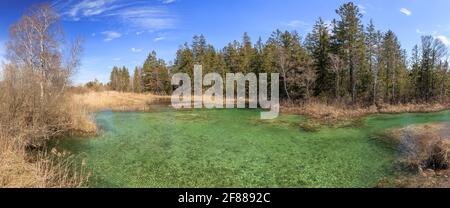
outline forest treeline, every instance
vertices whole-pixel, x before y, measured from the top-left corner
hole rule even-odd
[[[124,66],[122,68],[114,66],[111,72],[110,78],[110,82],[108,84],[109,89],[117,91],[126,92],[134,92],[138,93],[147,92],[151,92],[157,94],[168,94],[172,89],[170,84],[169,69],[164,60],[157,58],[156,53],[154,51],[150,53],[142,67],[136,67],[131,78],[129,69]],[[99,85],[99,81],[95,81],[87,84],[87,86],[91,88]]]
[[[195,64],[202,64],[204,73],[217,72],[225,77],[225,73],[280,73],[280,95],[283,99],[293,101],[306,101],[312,99],[317,99],[327,102],[341,102],[367,105],[433,102],[446,102],[448,97],[449,72],[447,47],[442,41],[432,36],[421,36],[421,42],[414,47],[409,58],[394,32],[378,30],[372,20],[367,26],[362,23],[363,16],[356,4],[350,2],[342,5],[336,11],[338,18],[328,23],[319,18],[313,27],[312,31],[302,39],[297,32],[275,30],[267,41],[263,41],[260,37],[254,44],[245,32],[241,41],[233,41],[220,50],[208,43],[203,35],[194,36],[191,44],[185,43],[177,52],[174,64],[169,66],[152,51],[143,66],[135,69],[132,78],[126,68],[114,67],[109,85],[111,90],[168,94],[173,89],[170,85],[170,75],[179,72],[187,73],[192,77]]]

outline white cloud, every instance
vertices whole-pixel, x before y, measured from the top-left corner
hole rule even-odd
[[[140,35],[144,33],[143,31],[137,31],[135,34],[139,36]]]
[[[297,29],[308,25],[308,23],[298,20],[292,20],[290,21],[282,24],[288,27]]]
[[[105,37],[104,41],[107,42],[108,42],[121,37],[122,35],[123,34],[113,31],[105,31],[101,33],[105,36]]]
[[[142,49],[135,48],[131,48],[131,51],[135,53],[143,52],[142,51]]]
[[[409,10],[405,8],[401,8],[400,11],[402,13],[408,16],[412,15],[412,12]]]
[[[148,1],[131,1],[131,2],[123,0],[84,0],[77,3],[59,1],[53,5],[60,10],[63,16],[72,21],[78,21],[84,19],[93,20],[104,19],[108,18],[108,21],[116,21],[127,27],[135,27],[132,28],[140,31],[145,30],[153,30],[170,29],[174,27],[175,23],[175,17],[168,12],[166,7],[156,6],[151,6]],[[161,0],[162,3],[167,4],[175,2],[175,0]]]
[[[366,11],[366,7],[363,5],[358,5],[359,10],[361,14],[366,14],[367,12]]]
[[[157,37],[152,40],[155,42],[157,42],[167,39],[167,33],[159,33]]]
[[[134,18],[132,22],[132,25],[139,28],[148,29],[157,29],[155,30],[169,29],[174,27],[175,21],[174,19],[166,18],[153,18],[150,17],[146,18]]]
[[[63,14],[67,15],[74,18],[76,21],[77,17],[79,19],[78,15],[87,17],[92,16],[99,15],[105,12],[115,8],[115,6],[110,5],[116,1],[117,0],[84,0],[80,2],[71,6],[70,9],[66,10]]]
[[[450,41],[448,37],[443,35],[439,35],[434,37],[439,40],[444,44],[447,46],[450,46]]]
[[[166,37],[158,37],[154,39],[154,42],[158,42],[166,39],[164,38]]]
[[[161,0],[161,2],[164,4],[168,4],[173,3],[177,0]]]

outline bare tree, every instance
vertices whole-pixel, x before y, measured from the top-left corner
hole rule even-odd
[[[3,93],[0,98],[1,110],[0,123],[8,126],[10,133],[18,134],[27,139],[27,143],[31,145],[38,145],[37,140],[47,139],[60,134],[67,129],[70,121],[64,108],[66,103],[65,89],[70,82],[70,77],[76,70],[80,63],[79,56],[81,52],[81,40],[74,41],[67,49],[62,30],[59,23],[59,15],[47,4],[41,4],[31,8],[19,21],[10,27],[10,38],[7,44],[7,58],[9,62],[5,67],[3,81],[0,86]]]

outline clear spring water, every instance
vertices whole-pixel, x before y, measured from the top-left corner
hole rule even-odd
[[[386,142],[377,135],[390,129],[420,123],[450,121],[450,111],[426,114],[406,114],[369,116],[358,125],[352,127],[336,128],[322,128],[316,132],[304,132],[299,127],[300,122],[309,122],[301,116],[281,115],[277,120],[269,121],[259,120],[259,110],[206,110],[184,111],[165,110],[146,113],[124,113],[102,112],[95,115],[98,124],[103,131],[100,137],[88,138],[69,138],[61,141],[57,146],[70,151],[80,159],[85,159],[93,175],[89,186],[96,187],[372,187],[376,186],[381,178],[395,176],[395,165],[398,155],[396,147]]]

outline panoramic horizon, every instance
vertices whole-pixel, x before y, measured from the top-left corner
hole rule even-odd
[[[97,79],[103,83],[108,83],[110,76],[110,72],[113,66],[125,66],[131,70],[138,66],[142,66],[150,51],[156,51],[158,57],[164,59],[167,64],[173,63],[178,49],[185,43],[191,42],[193,35],[204,35],[208,43],[214,46],[216,50],[221,50],[229,43],[235,40],[241,41],[243,33],[247,32],[253,44],[261,37],[263,41],[267,40],[276,29],[298,32],[303,40],[311,30],[316,21],[321,18],[328,24],[337,17],[336,8],[347,1],[341,0],[331,2],[323,0],[317,1],[299,1],[289,0],[281,2],[273,0],[227,1],[221,0],[212,2],[204,1],[172,0],[130,1],[123,0],[61,1],[26,0],[18,2],[1,2],[0,12],[4,21],[0,22],[0,61],[4,59],[4,45],[8,37],[9,25],[19,18],[27,9],[30,5],[48,2],[60,13],[63,27],[69,40],[81,37],[84,41],[81,67],[73,79],[74,84],[79,85]],[[449,1],[442,0],[428,1],[378,1],[359,0],[353,1],[363,16],[362,22],[366,27],[371,19],[377,28],[384,32],[391,30],[396,34],[400,41],[402,47],[410,57],[413,46],[420,42],[420,37],[424,35],[430,35],[441,40],[444,44],[449,45],[450,25],[444,16],[450,15],[444,11],[450,5]]]

